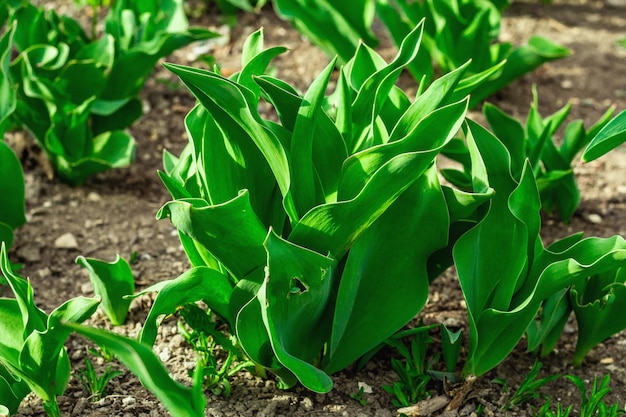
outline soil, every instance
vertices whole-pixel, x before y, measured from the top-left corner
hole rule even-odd
[[[137,141],[137,159],[131,167],[99,174],[77,189],[49,177],[49,171],[32,141],[25,133],[15,132],[9,138],[24,162],[27,196],[27,224],[18,230],[10,256],[13,262],[23,263],[21,274],[30,278],[38,305],[48,312],[71,297],[94,294],[85,271],[74,262],[78,255],[111,261],[118,252],[128,260],[135,251],[138,259],[133,265],[137,289],[177,276],[190,267],[171,223],[154,219],[158,209],[171,198],[157,177],[164,148],[177,155],[186,143],[183,119],[195,101],[171,73],[158,67],[141,94],[147,112],[130,130]],[[524,121],[531,101],[531,85],[537,84],[540,110],[545,116],[569,102],[573,105],[569,120],[582,119],[588,127],[613,103],[619,112],[626,107],[626,50],[615,43],[626,35],[626,9],[609,8],[603,1],[579,0],[555,1],[551,4],[517,1],[505,13],[501,38],[520,45],[532,35],[542,35],[573,49],[571,57],[545,65],[499,92],[489,100]],[[233,378],[230,398],[208,393],[207,416],[391,416],[399,414],[390,395],[381,388],[398,380],[389,363],[395,352],[384,348],[362,371],[352,367],[334,376],[335,388],[327,395],[314,394],[300,387],[285,392],[276,388],[274,379],[262,380],[244,372]],[[239,70],[241,43],[254,30],[264,26],[266,46],[285,45],[292,51],[275,61],[278,76],[304,91],[329,59],[288,25],[275,17],[271,8],[265,8],[257,15],[237,15],[232,28],[224,24],[229,20],[204,11],[191,19],[192,25],[209,26],[225,33],[224,41],[188,47],[175,53],[168,61],[194,66],[207,66],[197,58],[200,53],[210,52],[225,73]],[[626,157],[622,148],[595,162],[575,167],[583,201],[569,225],[546,216],[542,233],[546,243],[580,230],[591,236],[626,235]],[[84,366],[88,342],[72,335],[67,344],[74,376],[59,402],[63,416],[160,416],[169,414],[132,374],[114,362],[111,366],[124,372],[110,383],[107,396],[94,403],[76,375]],[[612,391],[606,403],[626,403],[626,367],[622,361],[626,350],[625,334],[617,334],[594,349],[579,369],[570,365],[576,338],[575,323],[569,323],[554,353],[545,358],[540,376],[574,374],[591,384],[595,377],[610,374]],[[475,416],[480,408],[485,415],[532,416],[540,401],[504,411],[505,390],[493,380],[502,379],[515,391],[535,360],[522,343],[499,367],[476,381],[458,409],[445,415]],[[430,323],[444,321],[449,327],[466,329],[467,321],[454,271],[449,271],[432,286],[429,303],[418,318]],[[194,363],[194,355],[177,331],[175,320],[163,323],[155,350],[177,379],[185,380]],[[573,384],[561,378],[544,387],[554,405],[558,401],[579,407],[579,392]],[[124,334],[136,336],[150,307],[149,296],[134,300],[127,324],[112,330]],[[18,416],[44,416],[41,402],[32,394],[22,404]],[[89,22],[86,12],[77,12],[70,1],[52,1],[58,12],[71,12]],[[111,327],[100,312],[88,324],[107,328]],[[364,405],[353,398],[363,383],[372,391],[363,395]],[[404,76],[401,85],[409,91],[415,91],[414,80]],[[394,50],[383,42],[380,53],[389,58]],[[94,358],[99,373],[110,365]],[[442,387],[433,385],[433,396],[443,394]]]

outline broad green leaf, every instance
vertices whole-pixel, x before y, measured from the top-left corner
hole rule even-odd
[[[14,295],[21,313],[20,317],[22,321],[22,335],[23,339],[33,332],[38,330],[41,331],[45,330],[46,314],[35,305],[33,288],[28,281],[14,273],[8,258],[8,249],[4,243],[0,243],[0,270]]]
[[[19,356],[20,369],[22,376],[36,394],[45,400],[51,399],[56,395],[62,395],[70,379],[70,363],[64,345],[71,332],[61,322],[81,323],[91,317],[98,307],[100,300],[92,298],[78,297],[70,300],[53,310],[47,318],[45,331],[35,331],[28,335]]]
[[[11,75],[10,69],[11,57],[11,53],[13,42],[13,37],[16,28],[16,24],[14,21],[0,38],[0,127],[0,131],[4,136],[4,123],[15,110],[16,106],[16,86]]]
[[[230,298],[233,288],[233,284],[230,279],[220,272],[206,267],[197,267],[187,271],[177,278],[173,280],[163,282],[156,288],[152,286],[141,293],[157,291],[158,293],[139,335],[139,341],[148,345],[152,346],[157,336],[157,321],[161,316],[175,313],[177,308],[188,303],[199,301],[204,301],[210,309],[230,323],[234,323],[234,317],[230,317],[228,309]]]
[[[135,140],[124,131],[109,131],[101,134],[93,139],[93,153],[75,161],[70,161],[58,154],[56,161],[57,165],[57,172],[62,179],[72,185],[80,185],[88,178],[97,173],[105,171],[111,168],[118,168],[128,166],[134,158],[135,148]]]
[[[570,298],[578,326],[578,336],[575,351],[573,357],[573,362],[575,366],[581,365],[587,353],[594,347],[611,336],[620,332],[626,328],[626,320],[622,312],[626,306],[626,289],[624,285],[625,273],[621,270],[616,274],[614,270],[602,276],[591,276],[584,285],[573,287],[570,292]],[[591,286],[596,287],[594,292]]]
[[[582,157],[582,162],[589,162],[594,160],[607,153],[611,150],[626,142],[626,111],[622,111],[610,121],[592,138],[590,143],[584,151]]]
[[[507,149],[511,157],[511,170],[514,177],[518,178],[521,173],[524,162],[526,158],[525,139],[525,134],[524,127],[514,118],[505,113],[497,107],[491,104],[487,103],[483,107],[483,112],[494,135],[500,139]]]
[[[124,297],[133,294],[135,289],[133,273],[127,261],[118,255],[114,262],[106,262],[91,258],[86,258],[80,255],[75,261],[88,271],[90,280],[93,286],[95,294],[101,298],[101,307],[113,325],[120,325],[124,324],[130,305],[131,300]]]
[[[432,112],[425,117],[417,121],[404,137],[389,143],[364,150],[353,155],[347,159],[342,170],[341,180],[339,186],[338,200],[348,200],[353,198],[362,190],[364,186],[381,167],[399,155],[415,152],[424,153],[424,163],[428,164],[441,148],[455,136],[462,124],[467,108],[467,99],[438,109]],[[429,155],[431,159],[427,159]]]
[[[237,75],[236,79],[239,84],[250,89],[254,93],[255,97],[259,97],[260,93],[259,87],[253,78],[261,75],[265,73],[270,62],[275,58],[289,50],[285,47],[273,47],[261,52],[255,56],[242,68],[241,72]]]
[[[445,200],[437,179],[437,171],[434,164],[386,210],[356,241],[350,249],[340,283],[335,307],[332,334],[328,355],[328,362],[324,367],[330,374],[344,368],[390,336],[407,323],[421,310],[427,300],[429,280],[427,270],[428,257],[434,252],[446,246],[449,221]],[[372,309],[372,305],[385,305],[383,309]],[[381,286],[385,286],[386,290],[381,292]]]
[[[325,201],[314,167],[311,163],[313,156],[313,144],[315,139],[316,127],[323,111],[322,107],[322,101],[335,64],[334,59],[320,74],[313,82],[301,101],[293,132],[290,150],[290,175],[291,179],[289,192],[292,197],[298,218],[302,217],[307,211]]]
[[[212,38],[219,35],[206,30],[189,29],[188,31],[179,33],[161,34],[148,42],[142,43],[117,57],[109,75],[101,99],[112,100],[121,99],[137,95],[160,58],[167,56],[173,51],[195,41]]]
[[[223,203],[236,197],[241,189],[248,189],[252,207],[266,227],[284,222],[284,215],[280,208],[281,200],[269,164],[246,132],[230,119],[226,117],[216,108],[211,114],[199,104],[186,116],[185,123],[193,149],[193,161],[196,171],[198,185],[202,185],[200,195],[214,205]],[[193,195],[193,191],[187,190]]]
[[[247,37],[243,44],[241,58],[241,64],[244,68],[249,62],[263,51],[264,43],[264,31],[262,27]]]
[[[90,109],[91,113],[91,126],[93,134],[97,137],[108,132],[126,129],[142,116],[143,112],[143,104],[137,97],[129,98],[117,100],[104,100],[96,98],[93,103]]]
[[[21,349],[25,338],[23,330],[24,330],[20,307],[16,300],[11,298],[0,298],[0,329],[4,337],[0,341],[0,362],[6,366],[13,368],[17,367],[19,355]],[[0,365],[0,372],[4,368]]]
[[[334,286],[332,268],[335,260],[295,245],[280,238],[270,231],[264,244],[267,251],[268,260],[266,277],[258,292],[263,321],[270,337],[272,347],[279,361],[296,376],[303,385],[314,392],[325,393],[332,389],[332,381],[326,373],[316,367],[330,329],[328,302],[332,294]]]
[[[468,120],[466,134],[473,162],[472,173],[477,190],[493,187],[495,192],[485,217],[474,227],[458,239],[453,250],[454,260],[467,306],[470,323],[470,353],[464,371],[479,375],[502,360],[515,346],[529,324],[510,329],[504,326],[497,326],[493,323],[485,324],[485,316],[491,311],[508,311],[518,305],[514,303],[514,295],[526,282],[526,277],[533,261],[533,252],[539,229],[539,197],[530,167],[526,163],[519,185],[511,176],[509,155],[503,144],[483,128]],[[537,311],[529,313],[522,311],[532,318]],[[505,265],[501,259],[508,259]],[[494,343],[499,343],[495,350]],[[482,161],[482,165],[474,162]],[[487,357],[486,352],[492,353]]]
[[[23,399],[27,396],[30,391],[30,389],[26,383],[22,380],[17,379],[4,367],[0,365],[0,399],[1,397],[0,403],[7,408],[6,415],[16,414]]]
[[[173,201],[165,204],[158,212],[157,219],[169,217],[171,221],[178,229],[203,245],[226,267],[236,280],[243,279],[261,265],[265,264],[266,257],[263,245],[267,231],[251,208],[249,194],[245,189],[239,196],[223,204],[211,206],[205,201],[200,199],[186,199]]]
[[[606,239],[591,238],[581,241],[562,253],[545,253],[545,258],[541,257],[535,264],[529,275],[528,285],[517,293],[513,302],[516,307],[509,311],[485,310],[480,319],[485,329],[490,329],[488,342],[484,346],[473,349],[474,354],[466,363],[465,372],[480,375],[494,367],[510,353],[534,318],[543,300],[549,296],[585,278],[618,269],[626,264],[626,243],[620,236]]]
[[[0,194],[6,197],[0,207],[0,222],[5,224],[13,230],[21,226],[26,222],[25,213],[25,200],[24,177],[20,161],[9,146],[0,139]]]
[[[335,2],[324,0],[313,2],[302,0],[277,0],[273,4],[277,13],[281,18],[292,21],[297,30],[305,35],[330,56],[338,55],[340,62],[345,63],[351,58],[360,40],[370,45],[376,44],[376,39],[370,30],[374,17],[374,3],[370,0],[354,0],[349,3]]]
[[[528,345],[527,350],[532,352],[538,350],[541,344],[541,356],[546,356],[553,350],[557,343],[563,329],[570,316],[572,311],[568,289],[562,289],[548,297],[542,304],[537,320],[528,327],[527,332]]]
[[[421,19],[420,17],[413,19],[411,15],[400,9],[407,6],[406,1],[401,0],[397,2],[393,0],[377,0],[376,6],[377,17],[382,21],[396,45],[400,45],[403,39]],[[434,70],[431,57],[427,48],[421,48],[418,52],[418,58],[409,65],[409,69],[416,79],[424,77],[426,82],[430,82],[434,74]],[[420,8],[422,3],[412,2],[412,4]]]
[[[289,84],[279,79],[266,75],[261,75],[254,78],[254,81],[260,86],[262,95],[266,100],[272,104],[278,115],[282,126],[292,133],[293,131],[302,98],[299,93]]]
[[[110,352],[132,372],[138,377],[142,384],[158,398],[174,417],[203,417],[206,404],[206,399],[203,394],[201,384],[202,377],[196,371],[193,388],[189,388],[172,379],[156,355],[149,346],[132,339],[101,330],[72,323],[64,323],[68,330],[76,332],[90,339],[97,344]]]

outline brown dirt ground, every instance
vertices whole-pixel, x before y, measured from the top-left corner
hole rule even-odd
[[[10,259],[24,264],[21,274],[31,278],[36,302],[47,312],[71,297],[93,294],[85,272],[73,262],[78,255],[113,261],[117,252],[128,259],[135,250],[140,257],[133,267],[138,289],[180,275],[189,266],[173,227],[166,221],[155,221],[155,212],[170,198],[157,176],[163,148],[177,154],[186,143],[183,119],[194,103],[193,98],[170,73],[159,67],[142,92],[147,114],[130,129],[138,143],[136,162],[130,168],[99,174],[77,189],[48,178],[38,151],[26,134],[14,133],[11,138],[25,165],[28,223],[18,230]],[[501,38],[522,44],[532,34],[541,34],[574,50],[572,57],[548,64],[498,93],[491,101],[510,113],[524,119],[531,99],[531,84],[538,84],[540,109],[545,116],[570,101],[573,105],[570,119],[582,118],[588,127],[614,102],[619,111],[626,107],[626,50],[615,45],[616,40],[626,36],[626,9],[605,8],[603,1],[565,0],[546,5],[536,2],[517,2],[506,12]],[[272,380],[261,380],[243,372],[232,381],[233,391],[228,399],[208,393],[207,416],[397,416],[391,397],[381,387],[397,379],[388,362],[393,352],[384,350],[362,370],[348,369],[334,376],[335,389],[327,395],[317,395],[300,388],[280,392]],[[584,200],[569,226],[547,218],[542,232],[547,242],[580,230],[595,236],[626,235],[626,160],[623,149],[611,153],[599,161],[575,168]],[[275,61],[279,77],[304,90],[329,59],[266,8],[258,15],[239,15],[224,44],[215,44],[212,52],[224,71],[236,71],[239,66],[239,52],[246,35],[263,26],[267,45],[287,45],[292,51]],[[147,392],[132,374],[122,369],[124,374],[110,383],[109,396],[93,403],[76,377],[72,379],[64,397],[59,398],[63,416],[159,416],[168,414],[151,393]],[[575,323],[571,323],[554,353],[543,360],[542,376],[554,374],[575,374],[591,382],[595,376],[610,374],[613,391],[607,401],[626,403],[626,367],[623,361],[626,345],[624,334],[614,336],[594,349],[579,369],[569,364],[575,341]],[[493,380],[501,377],[515,390],[535,359],[525,353],[523,342],[498,368],[479,379],[457,412],[448,415],[473,415],[481,403],[487,415],[532,416],[529,404],[505,412],[501,408],[503,391]],[[453,271],[449,271],[432,286],[429,304],[420,316],[428,323],[443,321],[453,327],[466,327],[462,298]],[[167,321],[161,328],[161,334],[155,348],[172,373],[183,380],[195,357],[177,333],[175,321]],[[149,309],[150,299],[141,298],[133,302],[128,324],[113,330],[130,335],[136,335]],[[578,392],[572,384],[561,379],[545,388],[554,402],[578,404]],[[73,374],[84,367],[87,343],[83,338],[71,337],[67,345],[73,364]],[[193,66],[203,65],[196,60],[198,51],[192,46],[178,52],[167,60]],[[30,395],[23,403],[18,416],[44,416],[40,400]],[[358,391],[358,382],[369,384],[373,392],[365,395],[366,405],[362,406],[350,396]],[[204,12],[191,23],[221,27],[222,19]],[[54,242],[68,232],[78,241],[76,247],[62,249]],[[75,10],[69,1],[54,1],[58,12]],[[89,322],[94,326],[110,327],[100,313]],[[415,88],[413,80],[404,77],[402,85],[408,90]],[[381,54],[388,56],[394,52],[383,45]]]

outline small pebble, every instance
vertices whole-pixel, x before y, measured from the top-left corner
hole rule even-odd
[[[28,263],[35,263],[41,261],[41,254],[39,249],[35,247],[30,246],[26,246],[20,248],[17,252],[18,256],[24,259]]]
[[[598,214],[594,213],[590,214],[589,214],[587,218],[591,223],[598,224],[602,223],[603,221],[602,217]]]
[[[56,248],[67,249],[74,249],[78,248],[78,244],[76,239],[74,235],[73,234],[68,232],[64,234],[59,237],[54,241],[54,245]]]
[[[162,351],[158,355],[161,361],[164,362],[168,361],[171,357],[171,353],[168,347],[164,347]]]
[[[97,193],[92,191],[92,192],[89,193],[87,197],[87,200],[93,202],[97,202],[101,201],[101,196]]]

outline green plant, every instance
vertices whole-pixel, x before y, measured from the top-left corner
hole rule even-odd
[[[375,0],[353,0],[349,2],[340,2],[325,0],[313,2],[302,0],[273,0],[273,6],[278,16],[291,22],[295,28],[306,36],[315,44],[331,56],[337,55],[341,64],[348,62],[354,54],[359,43],[363,42],[372,48],[379,42],[371,29],[376,13]]]
[[[429,397],[430,396],[427,386],[431,379],[429,372],[432,364],[438,360],[437,354],[427,360],[428,345],[433,342],[432,338],[428,335],[429,327],[424,327],[419,331],[414,333],[414,337],[411,340],[409,348],[398,339],[390,339],[385,342],[394,348],[402,356],[403,360],[399,360],[393,357],[391,361],[392,367],[400,379],[400,381],[396,381],[391,385],[384,385],[383,389],[394,396],[393,404],[397,407],[407,407]]]
[[[522,381],[518,389],[513,394],[509,396],[509,387],[506,381],[501,379],[496,379],[495,382],[502,385],[504,390],[508,397],[504,408],[510,408],[532,400],[543,399],[549,398],[549,396],[538,391],[542,387],[560,377],[558,374],[538,379],[537,378],[542,365],[537,359],[535,361],[531,369]]]
[[[150,344],[156,332],[156,317],[171,313],[181,304],[203,300],[234,332],[250,360],[278,375],[284,387],[300,382],[315,392],[327,392],[333,386],[330,377],[388,338],[415,316],[425,302],[429,283],[449,261],[448,230],[488,198],[490,194],[468,194],[439,186],[434,158],[460,127],[467,109],[467,99],[459,99],[455,89],[465,67],[438,79],[412,102],[393,84],[402,69],[415,58],[421,35],[420,26],[407,37],[396,58],[389,65],[364,43],[339,73],[336,92],[324,96],[335,62],[331,62],[302,97],[286,82],[262,74],[271,58],[280,51],[264,50],[258,31],[245,43],[243,69],[229,79],[212,72],[168,64],[201,102],[185,118],[190,142],[179,158],[165,152],[162,180],[174,198],[159,211],[157,218],[168,218],[176,226],[193,269],[161,288],[143,329],[142,340]],[[256,110],[262,97],[277,110],[280,124],[262,118]],[[372,302],[381,307],[373,312]]]
[[[497,42],[503,10],[510,1],[464,0],[433,0],[421,1],[399,0],[361,0],[348,3],[324,1],[312,2],[304,0],[274,0],[274,6],[279,16],[292,22],[295,27],[331,56],[338,55],[340,63],[345,63],[351,58],[361,41],[373,47],[378,41],[371,29],[375,17],[379,18],[389,32],[393,41],[399,46],[404,38],[419,24],[424,23],[424,36],[418,59],[408,65],[416,80],[427,85],[435,78],[437,69],[442,75],[462,66],[471,60],[462,83],[472,84],[481,88],[472,89],[470,108],[512,81],[533,70],[546,62],[568,56],[571,51],[540,36],[533,36],[526,45],[515,47],[509,43]]]
[[[80,297],[69,300],[54,310],[48,315],[36,306],[33,299],[33,291],[30,282],[14,274],[8,261],[4,242],[0,251],[0,270],[16,298],[0,298],[0,332],[3,336],[0,342],[0,397],[11,412],[15,412],[21,401],[31,390],[42,399],[45,411],[50,416],[60,416],[56,396],[63,393],[70,378],[70,362],[64,344],[71,332],[61,322],[81,322],[90,317],[98,306],[99,300]]]
[[[604,402],[604,398],[610,391],[609,385],[610,381],[610,377],[607,373],[598,384],[598,377],[594,377],[594,381],[588,396],[585,382],[580,377],[569,375],[564,377],[575,384],[579,391],[581,396],[581,404],[578,415],[581,417],[593,417],[598,416],[615,417],[625,415],[626,411],[617,402],[610,407]],[[571,405],[566,408],[563,407],[559,401],[556,412],[549,410],[550,402],[548,401],[539,411],[537,417],[569,417],[574,407]]]
[[[5,243],[7,247],[10,247],[13,241],[14,230],[21,226],[26,222],[25,213],[25,199],[24,180],[22,168],[19,160],[12,150],[7,144],[0,140],[0,193],[7,197],[0,206],[0,242]]]
[[[93,286],[95,294],[101,298],[101,307],[113,325],[121,325],[125,322],[131,300],[128,296],[134,295],[135,286],[133,273],[128,262],[117,254],[116,260],[112,262],[106,262],[95,259],[79,256],[75,261],[89,272],[89,278]]]
[[[0,193],[7,197],[0,206],[0,243],[4,242],[8,248],[13,243],[14,230],[26,223],[25,212],[25,200],[24,177],[20,161],[9,145],[4,142],[2,138],[8,123],[8,118],[16,108],[15,88],[7,82],[6,75],[9,71],[11,45],[14,31],[13,26],[0,37],[0,72],[5,75],[0,78],[0,117]]]
[[[626,141],[626,110],[620,113],[608,122],[592,139],[587,147],[584,151],[582,157],[582,161],[586,163],[594,160],[614,149]]]
[[[563,124],[571,109],[570,103],[544,119],[538,111],[538,98],[536,88],[533,86],[533,99],[525,126],[490,103],[484,105],[483,112],[493,133],[504,142],[514,157],[512,169],[518,181],[524,158],[529,158],[540,194],[542,209],[549,213],[556,210],[563,221],[569,222],[580,202],[580,193],[576,183],[572,165],[577,156],[609,121],[614,111],[614,107],[609,108],[601,118],[589,129],[585,129],[582,120],[571,121],[565,128],[561,144],[557,145],[555,134]],[[464,189],[471,189],[471,161],[468,150],[460,138],[451,142],[444,154],[462,164],[464,170],[445,169],[441,172],[448,181]]]
[[[210,312],[203,311],[196,303],[190,303],[178,308],[178,312],[187,324],[193,329],[190,333],[184,326],[178,326],[181,334],[199,355],[197,366],[201,369],[204,377],[204,386],[216,394],[221,394],[228,398],[231,390],[229,379],[241,370],[248,368],[254,368],[254,363],[245,359],[245,355],[237,345],[236,338],[226,336],[216,327],[216,323],[210,318]],[[226,351],[227,357],[220,366],[215,350],[219,344]]]
[[[459,376],[455,373],[461,349],[461,330],[452,333],[444,324],[425,326],[420,323],[417,328],[399,331],[383,343],[396,349],[404,360],[392,359],[392,367],[400,379],[389,386],[383,386],[383,389],[395,397],[394,404],[399,407],[408,407],[429,396],[427,385],[433,378],[440,381],[456,382]],[[434,370],[433,365],[439,361],[441,355],[437,353],[427,358],[428,347],[433,341],[428,332],[436,328],[440,328],[441,340],[441,353],[445,367],[445,371]],[[382,344],[361,358],[359,365],[370,359],[382,346]],[[409,348],[400,340],[407,337],[412,337]]]
[[[436,63],[437,69],[444,74],[472,60],[465,76],[470,77],[485,72],[491,68],[498,67],[497,71],[477,89],[472,92],[471,105],[472,107],[514,80],[547,62],[569,56],[570,50],[537,35],[530,38],[527,45],[516,47],[509,43],[496,41],[499,35],[502,16],[502,9],[508,6],[508,2],[494,2],[483,0],[428,0],[421,2],[402,0],[376,0],[378,13],[396,44],[416,25],[424,18],[426,23],[424,38],[425,52],[432,58],[418,61],[411,69],[419,77],[426,74],[427,82],[434,76],[435,68],[432,62]]]
[[[111,366],[108,366],[104,372],[99,377],[90,359],[86,356],[85,361],[85,370],[79,370],[78,377],[82,384],[88,392],[93,402],[97,402],[105,395],[109,382],[113,379],[123,374],[118,370],[113,370]]]
[[[356,393],[350,394],[350,397],[356,401],[362,406],[365,407],[367,404],[367,400],[365,397],[365,390],[364,386],[360,386],[358,392]]]
[[[484,215],[479,222],[457,240],[453,250],[454,261],[468,310],[470,330],[470,342],[464,374],[481,375],[495,366],[509,354],[532,323],[543,302],[554,294],[571,286],[578,287],[586,282],[600,284],[596,277],[602,274],[617,282],[623,282],[621,269],[626,263],[626,241],[620,237],[583,239],[581,234],[562,239],[545,248],[539,235],[540,225],[540,198],[531,163],[520,150],[508,142],[502,142],[485,129],[468,120],[465,133],[472,160],[472,185],[477,192],[491,187],[496,193],[485,207]],[[602,331],[614,330],[613,324],[606,324]],[[585,339],[586,335],[579,331],[579,338]]]
[[[182,0],[165,0],[158,2],[139,2],[125,0],[116,2],[107,15],[104,35],[99,39],[89,39],[77,22],[66,16],[59,16],[53,11],[46,12],[29,4],[20,5],[12,10],[10,17],[11,26],[14,30],[13,44],[18,54],[10,66],[10,73],[4,73],[4,83],[17,86],[17,107],[11,117],[14,122],[27,128],[45,151],[60,178],[71,184],[80,184],[88,177],[104,170],[128,165],[134,157],[135,142],[124,130],[142,115],[142,106],[137,96],[146,79],[159,58],[192,41],[217,35],[201,29],[188,29],[182,6]],[[8,115],[4,111],[0,117]]]

